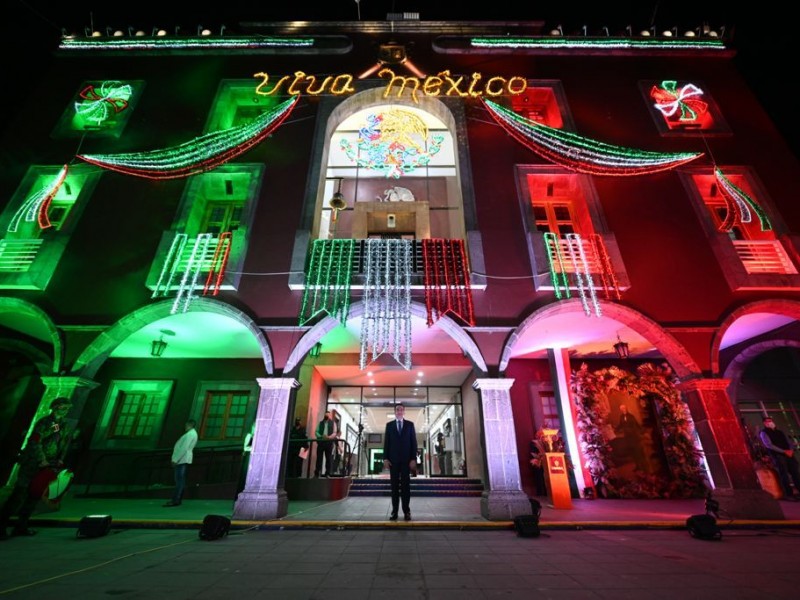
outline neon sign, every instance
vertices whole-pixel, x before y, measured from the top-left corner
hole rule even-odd
[[[519,75],[508,78],[497,76],[486,78],[480,73],[475,72],[470,76],[454,75],[447,69],[435,75],[423,77],[397,75],[390,68],[384,68],[376,74],[383,79],[389,79],[382,97],[387,98],[394,93],[399,99],[407,89],[413,101],[418,104],[418,95],[434,97],[441,96],[469,98],[494,97],[505,95],[521,95],[527,88],[527,80]],[[314,96],[323,94],[342,95],[355,92],[353,75],[341,74],[334,76],[327,76],[318,83],[318,77],[301,71],[295,71],[294,76],[286,75],[280,78],[269,88],[270,75],[264,72],[255,73],[254,77],[261,78],[261,82],[257,85],[255,93],[259,95],[272,96],[283,90],[285,94],[296,95],[303,93]]]

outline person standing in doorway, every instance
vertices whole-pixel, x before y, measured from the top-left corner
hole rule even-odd
[[[306,429],[302,424],[300,419],[296,418],[293,426],[290,432],[289,455],[288,460],[288,477],[296,478],[301,477],[303,469],[304,455],[307,455],[308,445]]]
[[[193,458],[193,451],[198,439],[195,420],[190,419],[185,422],[185,432],[177,441],[174,446],[171,461],[172,466],[174,470],[175,488],[172,499],[163,506],[167,507],[172,507],[181,505],[186,482],[186,475],[188,467],[192,462]]]
[[[793,483],[796,490],[800,495],[800,467],[794,455],[794,447],[789,437],[782,431],[777,428],[773,419],[769,417],[763,417],[764,428],[759,435],[761,442],[768,451],[776,467],[784,492],[784,499],[798,501],[800,497],[795,495],[792,491],[791,483]]]
[[[446,464],[446,445],[445,438],[442,432],[438,432],[436,442],[434,449],[437,458],[439,470],[439,475],[447,475]]]
[[[336,423],[332,416],[331,411],[326,411],[323,419],[317,426],[315,434],[317,441],[317,451],[315,473],[315,477],[327,477],[332,475],[333,459],[333,447],[334,441],[338,436],[338,431]],[[323,456],[325,460],[324,473],[323,472]]]
[[[392,510],[389,520],[396,521],[398,517],[398,509],[401,499],[405,521],[411,521],[410,502],[410,482],[411,470],[416,468],[417,442],[414,423],[404,419],[405,407],[398,403],[395,407],[395,420],[388,422],[385,429],[383,454],[385,467],[389,467],[390,473]]]
[[[73,437],[65,419],[72,405],[68,398],[57,398],[50,403],[50,413],[37,421],[18,459],[19,466],[14,488],[0,510],[0,540],[8,539],[7,529],[12,516],[16,514],[17,522],[12,532],[12,536],[35,536],[36,531],[28,528],[28,521],[43,494],[43,489],[34,490],[33,482],[42,472],[46,475],[51,471],[54,477],[56,470],[61,468],[65,456]]]

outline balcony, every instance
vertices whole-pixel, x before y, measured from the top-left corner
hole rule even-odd
[[[733,244],[737,254],[748,274],[797,274],[798,272],[780,241],[776,240],[763,240],[759,241],[745,240],[733,240]]]
[[[42,239],[2,239],[0,242],[0,272],[5,273],[25,273],[30,269],[40,252],[43,241]]]

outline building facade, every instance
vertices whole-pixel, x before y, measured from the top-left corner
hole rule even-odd
[[[711,488],[733,516],[781,518],[781,508],[760,477],[757,431],[767,413],[795,438],[800,430],[797,406],[800,377],[800,212],[790,191],[800,185],[797,159],[732,64],[736,45],[710,31],[694,37],[553,35],[540,23],[443,23],[412,19],[381,22],[242,24],[241,32],[192,36],[126,35],[63,39],[50,74],[33,80],[3,141],[0,288],[4,382],[2,414],[3,479],[13,480],[13,458],[34,421],[57,395],[73,399],[75,486],[116,491],[148,486],[188,417],[198,420],[198,453],[212,457],[196,484],[227,481],[220,471],[237,470],[242,441],[252,430],[253,444],[241,491],[206,486],[201,493],[236,496],[235,517],[268,518],[285,514],[296,449],[289,444],[289,427],[299,417],[310,439],[327,409],[337,420],[342,439],[332,469],[345,476],[381,476],[383,427],[400,401],[419,433],[418,472],[425,477],[479,478],[483,483],[482,513],[493,520],[528,512],[535,479],[528,450],[539,430],[555,430],[567,456],[572,497],[702,497]],[[314,446],[300,477],[314,475]]]

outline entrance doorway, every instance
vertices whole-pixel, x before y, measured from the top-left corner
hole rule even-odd
[[[375,477],[388,476],[383,467],[383,439],[386,423],[394,419],[394,406],[402,403],[405,407],[405,418],[414,423],[417,436],[418,453],[417,460],[417,477],[467,477],[468,472],[461,391],[459,387],[408,387],[334,386],[329,389],[326,410],[330,410],[338,421],[344,448],[345,469],[354,477]]]

